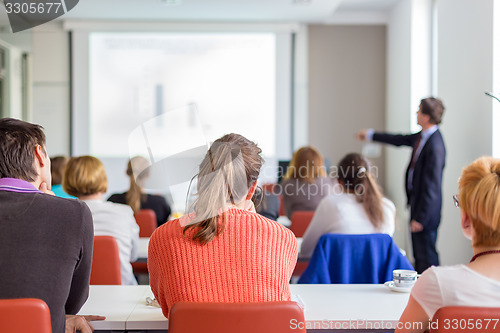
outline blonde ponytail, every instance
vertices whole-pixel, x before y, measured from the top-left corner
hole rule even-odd
[[[230,205],[235,205],[246,199],[249,189],[256,182],[263,161],[260,156],[261,150],[252,142],[238,134],[228,134],[214,142],[200,165],[197,186],[197,197],[193,204],[194,213],[191,223],[184,228],[183,233],[195,228],[196,232],[192,237],[194,241],[205,244],[211,241],[218,235],[224,231],[227,219],[226,211]]]
[[[129,160],[126,172],[130,179],[130,186],[127,192],[126,197],[126,202],[132,209],[135,215],[139,212],[141,208],[141,202],[145,200],[146,196],[143,192],[142,187],[145,181],[149,175],[149,162],[144,158],[140,156],[137,156]]]

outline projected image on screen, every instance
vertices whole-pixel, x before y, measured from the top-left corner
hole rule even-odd
[[[179,131],[178,124],[170,122],[162,122],[159,116],[173,110],[190,105],[196,105],[206,139],[212,141],[226,133],[234,132],[239,133],[257,142],[266,156],[273,156],[275,152],[276,66],[275,34],[270,33],[232,34],[195,33],[91,33],[89,37],[89,126],[90,154],[105,157],[129,156],[128,137],[135,128],[152,119],[158,119],[157,127],[167,135]],[[187,111],[186,117],[191,117]]]

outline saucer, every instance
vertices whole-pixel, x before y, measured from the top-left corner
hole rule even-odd
[[[395,286],[394,282],[392,281],[388,281],[384,283],[385,286],[391,290],[397,292],[405,293],[409,293],[411,291],[412,287],[407,288],[403,287],[399,287]]]

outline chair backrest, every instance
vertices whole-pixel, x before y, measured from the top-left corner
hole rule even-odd
[[[306,333],[303,311],[296,302],[288,301],[283,302],[234,303],[206,303],[184,302],[175,303],[171,309],[169,316],[169,333],[197,333],[201,332],[208,333],[252,333],[256,332],[263,333]]]
[[[307,229],[314,215],[314,211],[296,211],[292,213],[291,220],[290,230],[294,233],[296,237],[302,237]]]
[[[33,332],[42,333],[52,333],[50,314],[49,308],[43,300],[37,299],[23,298],[25,299],[0,299],[0,332],[19,333]]]
[[[401,252],[390,236],[386,234],[368,234],[358,235],[336,234],[326,234],[321,236],[310,260],[307,268],[297,283],[322,284],[330,284],[334,283],[349,284],[380,284],[392,279],[392,270],[397,269],[405,269],[414,270],[408,259]]]
[[[285,216],[286,214],[284,204],[284,200],[282,195],[281,194],[278,196],[280,204],[279,212],[279,216]]]
[[[271,193],[275,193],[275,190],[277,186],[277,184],[273,183],[265,183],[267,184],[262,184],[261,188],[263,189],[261,190]]]
[[[110,236],[94,236],[94,243],[93,256],[90,281],[90,285],[121,285],[121,270],[118,245],[114,237]]]
[[[139,232],[139,237],[150,237],[154,231],[157,227],[157,220],[156,215],[154,211],[150,209],[141,209],[138,213],[134,215],[137,223],[139,226],[140,231]]]
[[[435,314],[430,324],[430,333],[469,332],[489,333],[500,332],[500,308],[473,307],[455,306],[448,306],[439,309]]]

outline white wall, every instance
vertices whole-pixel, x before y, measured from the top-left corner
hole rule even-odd
[[[33,97],[32,104],[33,114],[32,121],[43,126],[47,137],[48,152],[50,156],[61,155],[70,155],[70,138],[69,85],[69,40],[68,33],[63,30],[61,25],[57,23],[48,23],[32,29],[32,72],[33,88],[32,93]]]
[[[7,26],[2,26],[0,29],[0,40],[18,48],[24,52],[31,52],[32,44],[32,30],[26,30],[16,33],[15,34],[11,32],[11,28]]]
[[[390,14],[387,30],[387,103],[385,127],[387,131],[404,133],[411,131],[411,120],[410,111],[412,107],[411,100],[411,1],[402,0],[397,4]],[[386,195],[396,204],[398,222],[394,238],[397,244],[408,252],[410,247],[408,230],[408,213],[406,207],[406,195],[404,191],[404,174],[411,154],[409,149],[386,146],[386,170],[386,181],[385,185]]]
[[[494,22],[493,49],[494,47],[493,56],[493,91],[498,98],[500,95],[500,2],[497,1],[494,5]],[[492,99],[493,107],[493,124],[492,128],[493,132],[493,153],[492,155],[496,158],[500,158],[500,103],[497,101]]]
[[[309,139],[308,143],[316,147],[335,166],[342,157],[351,152],[361,152],[362,144],[355,139],[355,133],[361,128],[371,126],[383,129],[385,116],[386,66],[386,28],[382,25],[309,25],[308,30],[308,36],[309,52],[308,56],[309,86],[308,96],[309,114],[308,124],[309,132]],[[384,160],[382,156],[369,158],[379,170],[384,170]],[[385,175],[378,173],[378,181],[383,184]]]
[[[442,126],[442,130],[447,148],[447,163],[444,181],[443,216],[438,241],[438,245],[443,263],[449,264],[466,262],[471,257],[470,242],[464,239],[459,228],[460,219],[459,212],[451,202],[452,195],[457,193],[457,181],[462,168],[478,157],[492,154],[492,106],[493,100],[484,94],[485,90],[491,91],[493,82],[493,12],[494,0],[471,1],[467,0],[439,0],[438,4],[438,92],[447,107]]]
[[[309,49],[308,38],[308,26],[303,24],[296,33],[295,44],[295,72],[294,81],[295,85],[294,106],[293,133],[294,137],[293,142],[294,146],[292,150],[294,151],[303,146],[307,145],[308,139],[308,132],[309,128],[308,123],[308,86],[309,88],[308,75],[309,71],[308,66],[308,53]]]
[[[433,0],[413,0],[411,4],[411,98],[410,102],[412,110],[417,111],[421,99],[432,95],[432,49],[433,45],[432,32],[432,28]],[[416,122],[416,112],[411,112],[411,121],[412,131],[416,131],[421,129]]]

